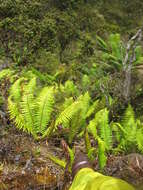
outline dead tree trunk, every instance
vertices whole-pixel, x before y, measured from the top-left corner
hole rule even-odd
[[[142,29],[139,29],[135,35],[129,40],[127,44],[125,56],[122,64],[123,64],[124,81],[123,88],[123,96],[126,102],[128,102],[130,99],[130,95],[131,79],[131,72],[133,64],[136,59],[135,50],[140,41],[141,41],[142,37]]]

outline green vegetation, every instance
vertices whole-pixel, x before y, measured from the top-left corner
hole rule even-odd
[[[124,95],[124,84],[126,80],[127,68],[123,64],[127,51],[127,44],[130,38],[135,34],[138,27],[143,19],[143,15],[137,14],[136,18],[142,17],[137,24],[131,16],[127,17],[127,11],[134,9],[134,2],[137,7],[143,7],[143,3],[139,0],[130,2],[126,1],[114,2],[111,0],[109,2],[102,0],[97,1],[87,0],[60,0],[48,0],[16,1],[6,0],[0,3],[0,68],[2,67],[0,74],[0,108],[7,110],[10,123],[17,127],[17,128],[30,134],[37,140],[54,138],[57,135],[59,139],[64,138],[69,145],[68,149],[71,163],[74,157],[74,142],[84,139],[87,155],[92,160],[98,157],[100,169],[104,169],[109,154],[127,154],[133,152],[143,153],[143,122],[142,118],[143,110],[143,104],[141,100],[143,96],[142,68],[143,56],[143,51],[139,40],[137,43],[134,50],[129,50],[127,64],[129,65],[132,57],[135,57],[130,71],[131,75],[129,83],[130,92],[128,101]],[[49,158],[65,168],[65,161],[60,161],[49,154]],[[3,60],[8,60],[8,65],[5,66],[6,62]]]

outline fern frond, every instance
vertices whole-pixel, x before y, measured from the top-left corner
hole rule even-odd
[[[92,146],[91,145],[91,144],[89,136],[87,129],[85,132],[85,140],[86,152],[88,153]]]
[[[22,94],[22,90],[21,83],[26,80],[26,79],[22,77],[17,80],[15,82],[11,87],[10,90],[10,95],[14,100],[15,102],[19,102],[21,99]]]
[[[88,126],[87,127],[88,132],[92,134],[95,140],[96,140],[97,136],[97,127],[96,129],[97,123],[95,119],[94,119],[90,121]]]
[[[62,106],[62,110],[66,109],[67,107],[71,105],[74,101],[72,97],[68,98],[65,98],[65,100]]]
[[[26,86],[25,84],[24,90],[25,91],[23,92],[28,94],[29,93],[34,95],[34,93],[36,89],[36,77],[33,77],[29,82]]]
[[[101,37],[97,36],[96,37],[97,41],[97,45],[98,45],[100,49],[106,52],[108,51],[108,47],[106,43]]]
[[[37,132],[38,134],[38,132],[43,134],[46,129],[47,126],[49,121],[50,121],[51,114],[53,110],[54,100],[54,93],[53,88],[46,87],[44,88],[43,88],[37,99],[38,108],[36,116],[36,120]]]
[[[17,127],[17,128],[22,129],[24,130],[25,128],[25,122],[22,115],[19,110],[18,104],[12,101],[12,97],[10,95],[8,98],[8,108],[11,121],[12,120],[13,120]]]
[[[112,140],[112,131],[110,127],[108,118],[109,112],[106,108],[104,109],[103,109],[96,113],[95,118],[97,124],[97,128],[98,127],[100,131],[100,135],[101,139],[106,143],[104,144],[108,147],[106,148],[109,149],[111,148]]]
[[[98,100],[94,101],[93,103],[89,108],[86,114],[86,118],[90,117],[94,112],[94,114],[105,107],[104,106],[104,105],[100,103],[102,102]]]
[[[129,127],[133,124],[131,123],[135,123],[135,118],[133,108],[132,109],[131,105],[129,105],[124,114],[122,121],[122,125],[126,127]]]
[[[117,60],[122,60],[123,58],[122,52],[121,49],[121,43],[120,34],[111,34],[109,38],[109,42],[108,43],[110,44],[112,51],[112,55],[116,57],[117,58],[119,59]]]
[[[142,154],[143,152],[143,129],[138,129],[136,137],[136,141],[138,149]]]
[[[41,139],[46,138],[44,137],[50,138],[55,128],[55,121],[51,122],[51,123],[45,131],[44,131],[42,136]]]
[[[1,71],[0,72],[0,81],[6,77],[7,78],[13,75],[14,73],[14,71],[10,69],[5,69]]]
[[[64,110],[62,111],[56,120],[56,126],[61,125],[59,124],[63,124],[64,127],[68,127],[69,123],[69,122],[73,117],[78,112],[81,107],[80,106],[80,100],[79,102],[78,100],[74,102]]]
[[[69,168],[70,173],[72,170],[72,166],[74,161],[75,155],[74,156],[75,150],[73,149],[71,149],[68,145],[67,149],[68,148],[69,155],[70,159]]]
[[[77,89],[76,85],[72,82],[74,81],[67,80],[64,85],[64,89],[65,93],[69,96],[72,95],[73,97],[73,95],[77,94]]]
[[[95,148],[91,146],[91,143],[89,135],[87,129],[85,132],[85,141],[86,151],[89,159],[93,161],[94,159],[95,161]]]
[[[54,162],[56,164],[63,168],[67,167],[66,166],[66,162],[65,161],[58,158],[57,157],[50,154],[48,154],[47,157],[48,158]]]
[[[127,135],[126,134],[126,138],[128,141],[132,141],[132,143],[135,139],[136,134],[137,130],[137,122],[136,124],[133,108],[131,106],[130,104],[126,110],[121,123],[125,130]]]
[[[90,97],[88,92],[87,91],[84,95],[79,98],[79,100],[81,103],[81,113],[80,114],[83,119],[87,118],[86,117],[86,115],[88,111],[91,98],[92,97]]]
[[[136,66],[137,64],[141,64],[143,59],[142,48],[141,46],[137,46],[135,50],[136,60],[135,62]]]
[[[21,104],[20,108],[21,108],[22,115],[25,121],[25,127],[27,131],[35,136],[36,135],[35,126],[35,120],[34,122],[35,115],[35,111],[36,103],[35,105],[33,94],[29,94],[31,93],[27,94],[24,94],[22,98],[22,100],[20,104]]]
[[[106,145],[104,141],[102,141],[102,139],[98,137],[98,157],[100,169],[103,169],[105,166],[107,161],[106,152]]]
[[[76,134],[78,133],[81,126],[81,123],[82,119],[80,117],[80,108],[77,113],[74,115],[73,116],[71,120],[70,121],[69,129],[70,131],[68,136],[68,140],[69,144],[71,144]]]

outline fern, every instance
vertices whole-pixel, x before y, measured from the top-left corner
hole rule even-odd
[[[108,117],[108,112],[106,108],[99,111],[95,114],[95,118],[89,122],[89,126],[88,124],[87,128],[90,134],[92,134],[94,138],[94,140],[98,142],[98,153],[99,165],[102,170],[106,164],[106,160],[107,160],[106,156],[106,152],[110,150],[111,149],[112,141],[112,131],[109,124]],[[93,148],[89,147],[88,154],[90,155],[91,159],[95,153],[95,150]],[[98,128],[100,132],[98,135]]]
[[[50,121],[51,114],[53,110],[54,100],[54,93],[53,88],[52,88],[47,87],[43,88],[37,99],[37,104],[38,104],[36,117],[37,133],[41,132],[43,134],[46,129],[47,126],[49,121]]]
[[[56,126],[57,126],[61,124],[65,127],[68,127],[69,125],[70,120],[72,119],[75,114],[76,116],[76,112],[77,114],[80,108],[80,103],[78,100],[74,102],[59,114],[58,118],[56,120]]]
[[[65,100],[62,106],[63,111],[65,109],[73,103],[74,101],[72,97],[68,98],[65,98]]]
[[[100,169],[103,169],[105,167],[107,159],[106,154],[106,145],[104,141],[102,141],[102,139],[98,137],[98,155],[99,165]]]
[[[91,115],[96,113],[105,107],[105,105],[103,101],[97,100],[95,101],[90,105],[86,114],[86,118],[89,118]]]
[[[97,122],[97,127],[99,128],[100,132],[100,136],[103,141],[104,141],[107,148],[108,149],[112,148],[111,147],[112,141],[112,132],[109,124],[108,117],[109,112],[106,108],[104,109],[103,109],[96,113],[95,118],[96,124]]]
[[[23,83],[26,79],[22,77],[17,80],[15,82],[11,87],[10,90],[10,95],[14,101],[18,103],[21,99],[22,93],[22,85],[21,87],[22,81]]]
[[[92,134],[95,140],[96,140],[97,136],[97,123],[95,119],[91,120],[90,119],[89,126],[88,124],[87,128],[90,134],[91,133]]]
[[[112,126],[114,133],[115,131],[115,136],[118,143],[118,145],[117,149],[119,150],[123,150],[127,152],[129,152],[133,150],[134,149],[139,150],[141,153],[143,150],[143,137],[142,123],[138,120],[135,119],[133,108],[129,105],[125,112],[123,117],[121,123],[113,123]]]
[[[11,121],[12,120],[14,120],[14,122],[19,129],[21,129],[26,130],[25,126],[25,122],[23,117],[19,110],[19,108],[16,102],[15,104],[12,100],[12,96],[9,96],[8,99],[8,107]]]
[[[142,154],[143,152],[143,129],[142,128],[138,130],[136,136],[136,142],[138,149]]]
[[[67,167],[66,166],[66,164],[65,160],[62,160],[58,158],[57,157],[50,154],[49,155],[48,153],[47,158],[51,160],[56,164],[63,168]]]
[[[7,78],[13,75],[14,73],[14,71],[10,69],[5,69],[1,71],[0,72],[0,81],[5,78]]]
[[[37,88],[36,83],[37,78],[35,77],[34,76],[24,88],[23,91],[28,94],[29,93],[33,95],[33,97],[36,90],[36,86]]]
[[[10,117],[15,123],[18,128],[23,130],[26,131],[34,136],[34,138],[39,138],[38,135],[42,135],[44,138],[46,134],[50,135],[53,128],[49,128],[49,130],[47,130],[47,126],[50,120],[51,114],[53,110],[54,100],[54,95],[53,88],[47,87],[43,88],[39,94],[36,94],[37,87],[36,84],[36,77],[34,77],[28,82],[28,84],[26,79],[25,78],[21,78],[16,81],[12,86],[10,91],[10,95],[8,99],[8,107],[10,115]]]
[[[109,37],[109,38],[108,42],[112,50],[112,55],[115,57],[120,61],[123,59],[123,53],[122,55],[123,52],[121,50],[121,43],[120,34],[111,34]]]
[[[89,107],[90,97],[88,93],[84,93],[86,94],[80,96],[76,101],[71,104],[61,112],[56,120],[56,126],[60,125],[61,123],[65,128],[69,128],[70,131],[69,136],[69,143],[71,143],[74,137],[80,128],[84,129],[85,127],[86,114],[88,110]]]
[[[126,110],[121,123],[124,128],[126,132],[126,140],[132,142],[134,142],[137,131],[137,124],[135,120],[134,112],[132,106],[131,108],[130,104]]]
[[[93,161],[94,159],[95,161],[95,148],[91,146],[91,143],[89,135],[87,129],[85,132],[85,141],[86,151],[89,159]]]
[[[96,36],[98,46],[102,49],[100,50],[102,50],[106,52],[108,51],[108,46],[106,42],[101,38],[98,36]]]
[[[67,149],[68,147],[68,150],[70,161],[68,170],[71,172],[72,172],[72,167],[75,157],[75,153],[74,155],[75,151],[75,150],[70,148],[68,145]]]
[[[30,133],[34,135],[36,134],[35,127],[34,128],[35,124],[34,120],[35,116],[35,108],[34,99],[32,94],[27,94],[22,97],[21,105],[21,109],[22,115],[25,121],[25,125],[26,125],[25,127],[29,133]]]

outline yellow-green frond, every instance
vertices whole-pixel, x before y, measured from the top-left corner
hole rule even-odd
[[[25,123],[22,115],[19,110],[18,104],[12,101],[11,96],[8,98],[8,108],[11,121],[12,119],[16,125],[16,127],[20,129],[24,129]]]
[[[46,129],[47,126],[50,120],[51,114],[53,110],[54,100],[54,92],[53,88],[52,88],[47,87],[43,88],[37,99],[37,103],[38,105],[37,110],[38,108],[36,115],[36,120],[37,132],[39,132],[43,134]]]
[[[99,127],[100,132],[100,136],[101,138],[105,143],[108,149],[110,149],[112,141],[112,133],[111,128],[109,124],[108,115],[109,115],[109,111],[105,108],[106,109],[103,109],[96,113],[95,118],[97,125],[98,129]]]
[[[36,106],[34,101],[33,94],[25,94],[24,96],[23,94],[22,100],[20,104],[20,108],[21,108],[22,115],[25,121],[26,129],[29,133],[34,134],[35,132],[35,127],[34,129],[35,123],[35,106]]]
[[[11,87],[10,90],[10,96],[13,98],[15,102],[19,102],[21,99],[21,92],[22,90],[21,83],[26,79],[22,77],[23,78],[20,78],[17,80],[15,82]]]
[[[58,118],[56,120],[56,126],[60,125],[58,124],[63,124],[64,127],[67,127],[69,123],[69,122],[73,117],[77,112],[78,114],[79,109],[81,108],[80,105],[80,100],[79,102],[78,100],[74,102],[59,114]]]

